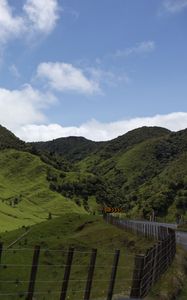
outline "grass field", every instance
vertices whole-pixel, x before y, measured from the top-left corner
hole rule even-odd
[[[50,211],[55,217],[67,213],[72,213],[74,212],[82,214],[87,212],[84,209],[76,205],[74,201],[67,199],[58,193],[54,192],[49,189],[49,183],[46,178],[47,174],[48,166],[40,160],[40,158],[29,153],[13,150],[5,150],[0,152],[0,232],[13,230],[22,226],[30,225],[41,222],[47,219]]]
[[[96,216],[88,213],[81,204],[77,205],[74,201],[65,197],[49,188],[50,183],[47,179],[49,170],[60,176],[60,171],[42,162],[40,158],[27,152],[7,149],[0,152],[0,240],[5,244],[0,267],[0,300],[13,300],[24,299],[28,286],[34,246],[37,244],[41,246],[41,250],[36,287],[36,300],[54,300],[59,299],[67,253],[69,246],[74,247],[75,251],[67,300],[79,300],[83,298],[91,249],[97,248],[98,252],[91,300],[102,300],[106,297],[115,249],[121,249],[119,266],[115,288],[115,294],[129,295],[130,290],[135,253],[145,253],[145,249],[151,246],[152,242],[126,232],[104,222],[100,216]],[[103,178],[115,186],[114,193],[123,182],[127,175],[129,184],[134,183],[145,166],[140,162],[139,169],[135,169],[138,162],[146,161],[146,169],[150,166],[159,170],[160,166],[152,156],[151,160],[143,156],[145,143],[127,151],[125,155],[116,154],[111,158],[100,162],[99,166],[103,173]],[[174,288],[181,290],[186,279],[184,255],[178,252],[175,263],[163,277],[165,281],[160,280],[150,295],[148,299],[172,299]],[[158,176],[150,181],[153,191],[169,183],[164,181],[169,175],[174,183],[177,177],[186,178],[185,167],[183,173],[175,172],[176,165],[182,168],[187,161],[185,154],[160,172]],[[61,181],[70,183],[91,175],[89,167],[95,165],[94,161],[99,159],[96,154],[77,164],[81,170],[67,172]],[[96,201],[96,195],[91,195],[87,201],[91,212],[99,211],[99,206]],[[173,220],[176,210],[174,202],[169,208],[167,217]],[[7,246],[25,233],[27,234],[10,249],[6,251]],[[144,190],[149,196],[150,188],[144,184],[139,189],[140,194],[144,195]],[[131,218],[138,213],[132,209]],[[185,299],[186,291],[184,290],[181,300]],[[118,172],[113,170],[114,160]],[[153,147],[149,145],[150,153]],[[137,161],[132,159],[137,156]],[[1,293],[10,294],[6,296]],[[134,210],[138,207],[134,206]]]
[[[0,290],[4,293],[14,293],[17,295],[3,296],[3,300],[16,300],[24,297],[24,293],[27,289],[29,277],[34,245],[40,244],[42,248],[40,259],[40,265],[37,278],[36,292],[43,292],[47,294],[37,296],[37,299],[46,300],[55,300],[59,298],[64,271],[64,267],[61,267],[66,261],[67,250],[69,246],[76,248],[71,275],[68,295],[67,299],[72,300],[82,299],[85,286],[85,281],[87,277],[87,272],[91,248],[98,248],[98,253],[91,299],[102,299],[106,295],[112,266],[114,251],[116,249],[121,249],[121,253],[115,289],[115,294],[128,294],[130,290],[135,253],[144,252],[146,248],[152,243],[146,241],[142,238],[133,235],[117,228],[104,222],[101,217],[90,215],[67,214],[60,217],[32,226],[28,236],[12,247],[17,250],[10,249],[10,251],[3,253],[0,272],[0,276],[3,281],[11,281],[10,283],[0,282]],[[21,229],[1,234],[1,239],[4,243],[5,248],[19,236],[23,234],[25,229]],[[22,251],[23,247],[27,250]],[[51,248],[56,251],[50,251]]]

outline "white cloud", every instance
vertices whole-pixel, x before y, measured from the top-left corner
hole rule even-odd
[[[55,97],[48,93],[42,93],[39,91],[34,89],[29,85],[25,85],[22,89],[18,90],[11,90],[0,88],[0,124],[5,126],[12,130],[15,130],[21,126],[31,123],[39,123],[46,121],[45,115],[41,111],[48,106],[52,102],[56,101]]]
[[[163,5],[164,9],[170,13],[176,13],[180,12],[184,9],[187,8],[187,0],[164,0],[163,3]]]
[[[76,126],[68,127],[64,127],[57,124],[41,125],[29,125],[19,126],[21,127],[13,132],[22,139],[26,141],[45,141],[50,140],[61,137],[74,136],[83,136],[87,138],[92,140],[99,141],[109,140],[114,138],[136,128],[144,126],[158,126],[167,128],[173,131],[181,130],[182,129],[187,128],[187,112],[177,112],[164,115],[156,115],[152,117],[133,118],[115,122],[107,123],[102,123],[95,120],[88,122],[77,127]]]
[[[12,36],[15,37],[19,36],[25,29],[25,25],[23,20],[22,18],[18,16],[14,16],[11,8],[8,4],[7,0],[0,0],[0,42],[1,44],[5,44]]]
[[[9,4],[8,0],[0,0],[0,43],[1,49],[10,39],[19,38],[28,38],[28,36],[38,33],[48,34],[55,28],[57,21],[59,17],[59,13],[60,9],[58,4],[58,0],[28,0],[24,3],[22,14],[18,15],[13,14],[13,8]]]
[[[54,28],[59,17],[59,8],[57,0],[27,0],[23,8],[27,16],[31,23],[31,28],[34,30],[40,31],[46,33],[47,33],[51,32]]]
[[[91,78],[87,78],[82,69],[74,67],[72,64],[62,63],[58,62],[54,63],[50,62],[44,62],[39,65],[37,69],[37,77],[47,80],[50,87],[55,90],[60,91],[74,91],[87,94],[92,94],[100,91],[99,85],[97,81],[92,80]]]
[[[155,48],[155,42],[153,41],[144,41],[140,43],[139,42],[136,46],[129,48],[127,48],[123,50],[118,50],[115,54],[114,56],[117,57],[127,57],[131,55],[143,54],[145,53],[152,52]]]

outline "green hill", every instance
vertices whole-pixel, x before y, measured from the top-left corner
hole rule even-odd
[[[19,227],[36,223],[46,220],[51,212],[55,217],[65,213],[75,212],[80,213],[85,213],[84,209],[78,206],[74,202],[69,199],[67,199],[58,193],[53,191],[49,187],[49,183],[47,179],[47,173],[53,169],[41,161],[40,158],[29,153],[10,149],[0,150],[0,225],[1,231],[12,230]]]
[[[164,128],[158,127],[149,127],[143,126],[145,127],[138,128],[134,130],[130,131],[125,134],[114,139],[110,141],[108,141],[102,144],[103,147],[98,151],[101,156],[105,158],[112,156],[118,152],[122,152],[126,151],[132,147],[144,141],[154,138],[165,136],[172,132]]]
[[[184,199],[186,194],[187,188],[186,180],[187,172],[186,164],[187,142],[187,129],[176,133],[171,133],[158,128],[140,128],[117,139],[121,147],[115,146],[115,140],[109,142],[112,147],[106,146],[78,163],[78,167],[84,172],[89,172],[94,174],[103,180],[104,184],[102,190],[98,191],[96,198],[100,201],[116,206],[121,205],[130,216],[148,217],[153,208],[159,217],[168,216],[170,220],[175,220],[176,214],[185,214],[187,206],[187,200]],[[161,179],[163,183],[160,185]]]
[[[41,142],[31,143],[30,145],[34,147],[37,150],[43,152],[41,151],[46,151],[52,154],[56,154],[61,155],[66,159],[73,162],[80,160],[81,160],[100,147],[103,143],[99,143],[88,140],[82,137],[68,137],[66,138],[61,138],[46,142]]]
[[[7,148],[12,148],[22,150],[20,149],[24,149],[25,145],[25,143],[18,138],[11,132],[4,127],[0,125],[0,150]]]
[[[2,230],[11,229],[24,225],[36,223],[48,218],[49,213],[56,215],[71,211],[86,213],[91,212],[96,213],[105,205],[123,208],[127,216],[148,218],[153,209],[158,217],[175,220],[177,215],[185,215],[186,210],[187,180],[186,156],[187,150],[187,130],[180,131],[175,133],[161,127],[144,127],[136,129],[111,141],[99,143],[90,141],[84,138],[76,137],[63,138],[47,142],[25,144],[4,128],[0,126],[0,144],[3,145],[0,154],[0,209]]]
[[[132,276],[134,254],[149,245],[149,242],[134,236],[105,223],[98,214],[104,205],[123,208],[125,216],[131,218],[148,218],[153,210],[158,217],[170,221],[175,221],[177,214],[187,219],[187,129],[175,133],[159,127],[143,127],[132,131],[111,141],[99,143],[92,142],[82,138],[74,138],[60,139],[45,143],[24,143],[4,128],[0,126],[0,227],[1,235],[0,239],[6,247],[23,235],[27,234],[13,246],[17,249],[3,254],[2,258],[1,279],[16,282],[11,285],[0,281],[0,290],[14,294],[12,298],[4,296],[4,299],[18,299],[23,298],[27,287],[32,257],[32,249],[35,244],[40,244],[42,248],[40,262],[43,266],[38,271],[36,290],[46,292],[44,299],[58,299],[63,275],[63,269],[54,266],[64,264],[68,246],[76,247],[75,264],[81,268],[73,267],[70,288],[70,300],[79,299],[74,290],[83,292],[85,284],[87,266],[89,259],[90,248],[96,247],[99,251],[95,276],[96,282],[92,298],[97,299],[106,295],[107,285],[110,274],[114,248],[121,248],[120,265],[126,267],[119,269],[115,293],[127,294]],[[11,267],[16,264],[20,264],[19,272]],[[112,255],[105,255],[109,248]],[[57,295],[51,293],[57,290]],[[22,253],[23,246],[26,250]]]

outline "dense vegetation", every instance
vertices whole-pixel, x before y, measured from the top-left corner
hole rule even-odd
[[[51,195],[57,196],[71,204],[75,203],[77,208],[90,212],[96,213],[100,204],[100,208],[104,205],[122,207],[128,216],[148,218],[153,211],[159,217],[167,217],[168,220],[175,220],[178,216],[185,215],[187,207],[187,130],[185,130],[174,133],[166,129],[158,127],[143,127],[132,131],[111,141],[105,142],[93,142],[80,137],[61,138],[53,141],[27,144],[22,142],[6,129],[2,127],[0,129],[0,144],[3,151],[1,151],[2,160],[5,161],[4,156],[8,155],[8,151],[14,151],[5,148],[13,148],[19,150],[17,154],[9,152],[10,165],[15,165],[18,171],[17,175],[14,179],[14,184],[19,185],[19,172],[26,156],[30,157],[38,164],[37,169],[42,165],[45,170],[45,189],[50,191]],[[14,200],[10,201],[15,208],[21,205],[19,193],[15,193]],[[36,175],[41,176],[40,172],[33,171],[30,184],[37,178]],[[29,170],[26,161],[25,166],[25,174],[28,174]],[[5,186],[0,188],[6,190],[8,186],[7,182]],[[16,160],[16,155],[21,158]],[[2,174],[3,181],[6,177]],[[10,169],[6,170],[10,175]],[[9,162],[5,167],[9,167]]]
[[[57,167],[63,171],[60,177],[49,176],[50,187],[65,196],[76,199],[77,203],[82,199],[86,208],[86,202],[91,196],[95,198],[98,203],[115,206],[121,206],[129,216],[148,218],[152,211],[159,217],[166,217],[170,220],[174,220],[179,216],[184,215],[187,207],[187,167],[186,163],[187,149],[187,130],[174,133],[163,128],[155,127],[144,127],[132,131],[109,142],[97,143],[88,141],[87,152],[85,149],[86,143],[84,138],[82,141],[84,145],[80,146],[81,138],[77,138],[77,148],[76,145],[76,139],[71,138],[68,139],[68,147],[72,139],[72,149],[68,148],[68,153],[64,153],[67,146],[65,139],[60,139],[45,143],[33,143],[32,145],[44,160],[44,154],[48,161],[57,162]],[[77,153],[83,149],[75,159],[73,153]],[[90,146],[92,142],[94,146]]]
[[[89,155],[90,155],[90,153],[99,148],[102,143],[97,143],[86,139],[82,137],[68,137],[66,138],[62,138],[56,139],[52,141],[44,142],[30,143],[31,147],[32,145],[34,150],[35,149],[43,153],[44,151],[50,153],[50,155],[57,154],[61,155],[65,159],[72,162],[78,161],[84,158]]]
[[[39,269],[36,291],[47,291],[44,299],[58,299],[59,295],[53,296],[51,291],[60,291],[63,269],[56,269],[55,265],[65,263],[66,256],[61,254],[71,245],[81,252],[89,252],[92,247],[98,248],[98,264],[104,264],[103,268],[96,268],[95,278],[97,283],[94,289],[93,299],[105,295],[110,274],[113,256],[104,254],[109,250],[113,251],[116,247],[121,249],[120,265],[126,266],[118,271],[118,278],[115,293],[119,292],[124,295],[129,288],[129,281],[132,277],[134,253],[148,246],[150,242],[137,238],[103,222],[100,216],[103,205],[122,207],[125,212],[125,216],[149,218],[153,210],[158,217],[173,221],[180,216],[186,217],[187,201],[187,130],[174,133],[163,128],[153,127],[145,127],[134,130],[109,142],[96,143],[82,138],[70,137],[42,143],[25,143],[21,141],[5,128],[0,126],[0,227],[1,235],[0,239],[6,247],[23,234],[27,234],[15,244],[18,250],[3,254],[2,258],[1,279],[15,282],[11,284],[0,282],[0,289],[4,292],[17,293],[11,297],[2,296],[6,299],[18,299],[23,298],[30,272],[30,268],[12,269],[9,264],[23,264],[30,265],[32,258],[32,249],[35,244],[40,244],[43,249],[40,260],[46,267]],[[83,292],[85,282],[78,280],[86,278],[86,269],[82,267],[78,269],[73,268],[72,275],[75,281],[74,285],[70,287],[70,299],[78,299],[73,289]],[[81,254],[77,252],[75,259],[77,265],[88,264],[89,258],[88,254]],[[42,279],[51,282],[46,286],[42,285]],[[21,256],[19,248],[28,248]],[[50,252],[49,248],[57,250],[57,252]]]

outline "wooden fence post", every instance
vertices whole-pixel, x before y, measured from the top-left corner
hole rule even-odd
[[[63,282],[62,287],[61,293],[60,300],[65,300],[66,298],[67,291],[68,287],[69,280],[71,269],[73,258],[74,250],[75,249],[70,247],[68,251],[67,259],[65,269]]]
[[[145,256],[143,255],[136,255],[135,258],[135,265],[133,274],[133,278],[131,291],[130,296],[132,298],[137,298],[141,297],[141,286],[143,274],[145,263]]]
[[[84,300],[89,300],[90,298],[90,296],[92,284],[94,272],[96,259],[97,253],[97,249],[92,249],[91,257],[90,259],[90,263],[89,267],[87,280],[85,292],[84,296]]]
[[[117,270],[119,259],[120,254],[120,250],[116,250],[114,255],[114,259],[113,264],[111,276],[109,286],[107,298],[107,300],[112,300],[114,287],[115,283],[116,276]]]
[[[40,246],[35,246],[34,251],[34,253],[33,258],[31,271],[29,284],[27,300],[32,300],[34,295],[34,291],[36,278],[38,267],[39,258],[40,252]]]

